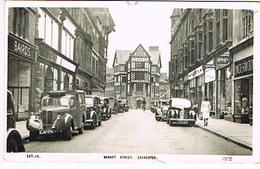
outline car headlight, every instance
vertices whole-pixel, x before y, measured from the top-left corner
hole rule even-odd
[[[195,111],[190,111],[189,114],[193,116],[195,115]]]

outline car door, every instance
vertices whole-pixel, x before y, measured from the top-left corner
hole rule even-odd
[[[100,121],[102,118],[101,106],[101,102],[99,97],[95,97],[94,100],[95,98],[94,102],[96,110],[97,115]]]
[[[70,105],[70,109],[71,115],[73,119],[74,127],[77,128],[78,126],[78,119],[77,115],[78,117],[78,112],[76,104],[77,104],[77,102],[76,95],[72,95],[74,96],[70,97],[70,102],[69,100]]]
[[[84,109],[86,108],[85,99],[84,100],[85,96],[83,92],[82,93],[78,93],[79,100],[78,113],[78,117],[79,121],[78,119],[79,125],[79,127],[83,127],[82,124],[83,119],[83,115],[84,115],[86,110]]]

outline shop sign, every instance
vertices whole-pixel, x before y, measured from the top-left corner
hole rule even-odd
[[[205,83],[211,82],[215,80],[215,69],[213,68],[207,68],[205,71]]]
[[[36,47],[22,39],[12,34],[9,34],[8,37],[8,49],[13,52],[22,56],[27,57],[33,59],[35,58],[35,55]]]
[[[248,74],[253,73],[253,56],[246,58],[242,60],[236,62],[235,65],[235,76],[237,76],[235,77],[240,76]]]
[[[196,69],[192,71],[188,74],[188,80],[192,79],[198,76],[203,74],[203,69],[201,65],[200,67],[199,67]]]
[[[205,64],[205,68],[215,68],[214,61],[212,59],[211,61]]]
[[[217,57],[217,64],[228,64],[230,60],[229,55],[221,55]]]

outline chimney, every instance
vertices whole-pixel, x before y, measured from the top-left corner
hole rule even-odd
[[[159,50],[159,46],[149,46],[149,51],[158,51]]]

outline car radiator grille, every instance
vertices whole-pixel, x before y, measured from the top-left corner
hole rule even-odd
[[[53,113],[50,111],[42,111],[42,117],[43,127],[51,127],[52,126],[53,120],[52,121],[53,117]]]

